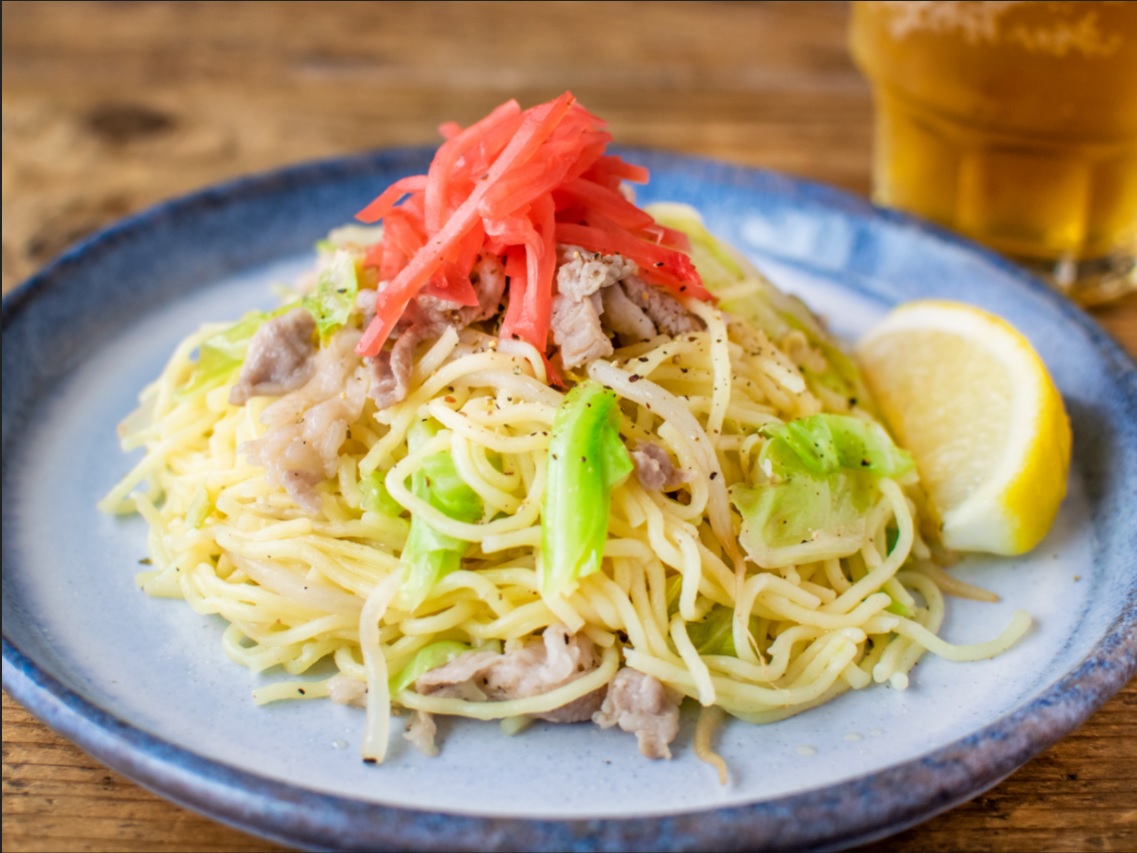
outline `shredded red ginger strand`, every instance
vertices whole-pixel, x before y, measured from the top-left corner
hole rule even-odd
[[[356,347],[359,356],[377,356],[411,300],[422,294],[462,305],[477,305],[470,273],[480,254],[491,253],[503,258],[507,279],[508,303],[499,336],[526,341],[544,356],[547,350],[555,278],[556,244],[569,244],[594,252],[621,255],[638,264],[640,277],[649,284],[664,287],[681,297],[711,298],[689,258],[689,242],[685,234],[663,226],[623,196],[621,182],[646,183],[649,171],[604,152],[612,138],[604,122],[583,108],[569,91],[549,102],[524,110],[512,99],[465,129],[451,122],[439,127],[444,139],[426,174],[399,179],[356,215],[364,223],[384,222],[383,239],[369,250],[363,264],[378,269],[379,297],[375,316]]]

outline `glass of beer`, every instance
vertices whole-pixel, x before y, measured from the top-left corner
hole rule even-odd
[[[1137,2],[855,2],[850,43],[854,59],[872,83],[875,101],[874,198],[879,203],[912,212],[977,240],[1027,266],[1082,304],[1101,303],[1137,289]]]

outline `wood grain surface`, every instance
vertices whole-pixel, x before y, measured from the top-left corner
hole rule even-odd
[[[848,10],[844,3],[3,3],[2,274],[5,292],[80,238],[133,210],[222,179],[284,164],[390,145],[433,142],[439,121],[474,119],[510,96],[528,105],[570,88],[594,111],[608,119],[618,140],[790,172],[864,194],[870,188],[871,98],[848,57],[844,41]],[[1078,730],[985,795],[871,847],[877,850],[1116,851],[1137,850],[1137,685],[1132,682]],[[3,701],[3,850],[275,850],[280,848],[174,806],[108,770],[38,721],[5,694]],[[1095,312],[1095,318],[1137,357],[1137,298]]]

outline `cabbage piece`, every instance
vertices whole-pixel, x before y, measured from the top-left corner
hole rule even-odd
[[[424,601],[439,579],[458,569],[469,543],[437,530],[421,517],[412,515],[410,529],[404,549],[400,556],[400,568],[404,577],[395,603],[401,610],[412,611]],[[424,458],[412,477],[412,493],[455,520],[468,523],[481,519],[484,510],[480,497],[460,477],[449,454],[439,453]],[[432,423],[416,421],[408,432],[408,444],[412,453],[437,433],[438,427]]]
[[[733,635],[733,610],[720,604],[715,604],[701,621],[688,623],[686,627],[689,638],[700,655],[720,655],[737,656]]]
[[[792,476],[800,467],[816,477],[831,474],[842,468],[869,472],[877,476],[896,479],[914,470],[914,462],[907,452],[895,446],[885,429],[878,423],[851,416],[831,414],[817,414],[781,424],[765,426],[759,431],[768,438],[759,457],[759,464],[769,477]]]
[[[749,557],[762,568],[778,568],[794,564],[848,556],[860,548],[866,536],[865,515],[873,500],[875,490],[870,487],[867,476],[854,473],[837,473],[824,478],[816,478],[804,473],[778,483],[767,483],[752,487],[737,484],[730,489],[730,498],[744,519],[738,539]]]
[[[188,379],[178,390],[178,396],[183,398],[202,393],[223,384],[243,365],[249,343],[260,326],[275,314],[254,311],[246,314],[236,323],[208,337],[200,344],[197,363]]]
[[[354,260],[350,252],[338,249],[329,264],[319,275],[316,287],[301,300],[301,305],[314,317],[321,340],[326,341],[332,333],[345,324],[353,311],[358,290],[357,272]]]
[[[367,512],[371,512],[390,517],[398,517],[404,512],[404,508],[391,496],[385,484],[383,473],[375,471],[362,478],[360,482],[360,509]]]
[[[413,688],[419,677],[430,671],[446,664],[464,654],[471,652],[487,652],[495,654],[502,654],[502,646],[499,640],[484,641],[475,647],[462,642],[450,640],[433,642],[419,650],[407,665],[389,679],[390,694],[394,695],[405,689]]]
[[[413,687],[418,678],[427,672],[448,663],[455,658],[472,650],[469,645],[455,641],[440,641],[429,644],[418,651],[409,663],[390,679],[389,684],[390,693],[394,695],[407,688]]]
[[[686,629],[690,640],[700,655],[718,655],[738,657],[733,635],[733,619],[735,611],[731,608],[715,603],[701,621],[687,623]],[[757,635],[760,617],[751,615],[749,629],[751,635]]]
[[[860,548],[866,537],[867,512],[881,495],[877,483],[880,477],[901,478],[915,470],[909,454],[895,447],[885,430],[878,424],[849,416],[822,413],[762,430],[768,436],[757,462],[765,481],[750,486],[738,483],[730,489],[731,500],[744,519],[739,541],[753,561],[764,568],[779,568],[787,565],[848,556]]]
[[[578,580],[599,569],[607,536],[612,489],[626,479],[633,470],[633,462],[619,435],[620,414],[615,393],[591,379],[577,385],[567,393],[555,416],[550,443],[546,486],[542,508],[541,592],[544,596],[566,595],[572,592]]]

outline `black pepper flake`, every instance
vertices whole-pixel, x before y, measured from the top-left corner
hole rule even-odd
[[[639,381],[642,377],[638,374],[633,374],[629,376],[629,382],[633,383]]]
[[[712,480],[712,481],[716,479],[718,475],[718,471],[710,472],[709,479]]]
[[[306,695],[306,691],[302,688],[298,688],[298,692],[301,696]]]
[[[662,261],[658,261],[653,264],[657,268],[661,268],[665,266],[664,262]]]

